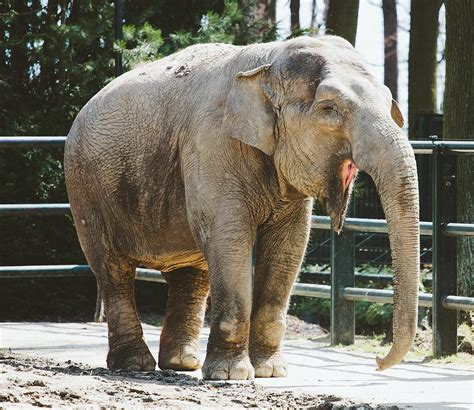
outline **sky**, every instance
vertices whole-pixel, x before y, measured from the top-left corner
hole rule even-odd
[[[355,48],[365,59],[369,69],[378,80],[383,82],[383,66],[384,60],[383,37],[383,16],[381,6],[382,0],[360,0],[358,25]],[[398,35],[399,83],[399,105],[405,118],[408,118],[408,56],[410,17],[409,13],[410,7],[410,0],[397,0],[397,11],[399,24]],[[290,23],[289,0],[277,0],[277,12],[276,17],[278,24],[280,38],[284,38],[290,33]],[[312,0],[301,0],[300,13],[300,21],[302,28],[310,27]],[[438,102],[438,110],[442,104],[442,98],[444,90],[445,65],[443,61],[438,66],[437,80]],[[438,44],[438,50],[444,49],[445,17],[444,4],[440,11],[440,34]],[[317,0],[317,24],[323,24],[324,0]],[[442,60],[440,50],[438,51],[438,61]]]

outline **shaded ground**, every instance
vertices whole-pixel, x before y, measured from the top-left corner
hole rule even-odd
[[[113,372],[103,368],[95,368],[72,362],[57,362],[45,359],[31,358],[5,351],[0,353],[0,408],[27,405],[38,407],[79,406],[87,406],[91,405],[113,407],[131,406],[187,408],[192,407],[223,407],[244,408],[248,407],[271,408],[279,407],[327,409],[348,408],[366,409],[371,408],[384,408],[341,399],[334,396],[326,396],[268,389],[251,382],[237,383],[207,382],[194,377],[170,371],[158,371],[142,373],[132,372]]]

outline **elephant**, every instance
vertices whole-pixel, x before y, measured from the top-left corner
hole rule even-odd
[[[419,224],[417,171],[413,150],[403,131],[403,117],[389,90],[370,74],[361,57],[349,42],[337,36],[299,37],[286,41],[240,46],[221,44],[196,44],[167,57],[135,68],[110,82],[83,107],[73,123],[65,146],[64,169],[71,210],[83,252],[97,280],[105,304],[109,346],[107,362],[108,368],[150,372],[157,364],[145,341],[134,298],[135,269],[139,266],[161,270],[169,286],[166,316],[160,338],[158,364],[161,369],[192,370],[199,368],[198,343],[209,293],[211,299],[209,340],[202,370],[203,378],[244,380],[259,377],[286,377],[288,367],[281,350],[291,289],[301,266],[309,236],[313,199],[325,203],[334,231],[341,232],[357,172],[364,171],[374,179],[387,219],[394,276],[393,346],[385,358],[376,358],[380,371],[400,362],[411,347],[416,333],[419,265]]]

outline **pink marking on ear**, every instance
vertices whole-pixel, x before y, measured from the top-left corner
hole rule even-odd
[[[343,188],[344,192],[347,189],[354,178],[357,172],[357,169],[354,163],[350,160],[345,160],[342,165],[342,180]]]

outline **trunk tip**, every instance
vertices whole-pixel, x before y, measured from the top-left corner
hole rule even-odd
[[[403,356],[399,359],[394,358],[390,353],[388,355],[382,358],[378,356],[376,358],[376,362],[378,366],[376,370],[377,371],[382,371],[387,369],[401,362],[403,358]]]
[[[376,362],[378,366],[376,370],[377,371],[382,371],[389,367],[385,362],[384,358],[377,356],[376,358]]]

